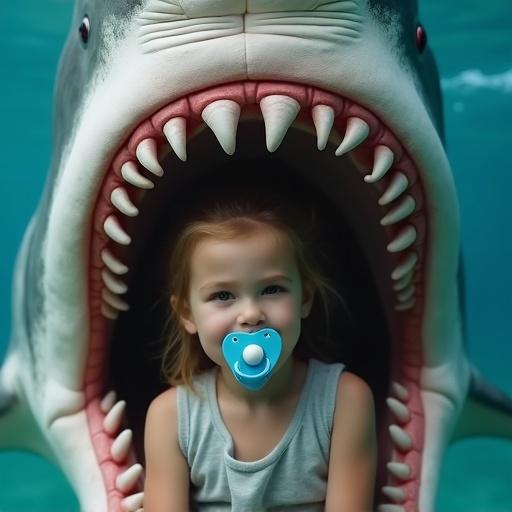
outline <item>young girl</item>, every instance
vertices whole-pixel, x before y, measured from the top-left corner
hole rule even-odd
[[[154,399],[147,413],[145,433],[146,476],[144,512],[235,511],[251,512],[273,510],[370,512],[372,508],[376,465],[376,438],[373,399],[369,386],[340,363],[328,364],[307,355],[323,352],[315,339],[316,326],[307,325],[315,301],[327,310],[328,294],[333,291],[315,263],[310,221],[300,208],[283,202],[282,195],[252,185],[246,188],[241,187],[205,195],[195,201],[186,223],[174,241],[171,261],[170,332],[163,365],[170,387]],[[240,336],[258,336],[261,330],[270,328],[277,332],[281,341],[281,353],[268,379],[261,389],[248,389],[236,378],[231,365],[223,356],[222,341],[231,332]]]

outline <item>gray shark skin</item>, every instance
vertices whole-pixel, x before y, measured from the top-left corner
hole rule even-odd
[[[347,0],[335,2],[264,0],[148,0],[144,2],[77,2],[56,83],[53,157],[43,197],[25,235],[15,267],[12,341],[0,375],[0,447],[32,450],[57,463],[69,479],[84,511],[138,510],[143,500],[141,476],[143,421],[148,402],[162,388],[154,355],[165,315],[160,295],[163,282],[162,243],[182,200],[212,180],[229,183],[237,166],[243,165],[249,179],[272,179],[264,167],[283,167],[284,179],[330,205],[325,207],[325,231],[342,271],[331,276],[348,300],[356,328],[342,324],[347,342],[333,354],[366,378],[375,393],[379,425],[379,471],[375,497],[381,511],[433,511],[443,451],[450,442],[472,435],[512,436],[512,401],[480,378],[465,355],[460,283],[458,206],[450,168],[443,146],[442,104],[435,64],[428,46],[422,52],[416,41],[418,19],[416,2]],[[177,116],[187,121],[187,159],[178,123],[156,140],[158,155],[138,147],[143,122],[183,98],[205,100],[201,93],[228,84],[242,84],[246,93],[257,83],[267,86],[270,102],[241,103],[240,123],[232,101],[210,99],[202,106],[205,125],[193,114]],[[333,126],[327,109],[316,110],[318,139],[310,117],[293,117],[298,101],[289,95],[305,86],[360,106],[380,121],[365,140],[363,127],[349,129],[348,118],[366,119],[363,111],[338,112]],[[399,141],[392,164],[387,151],[378,151],[375,132],[384,128]],[[379,220],[398,206],[403,218],[384,228]],[[399,167],[399,150],[409,156],[414,172]],[[90,24],[87,42],[81,40],[78,30],[86,15]],[[365,183],[362,177],[375,172],[374,164],[388,174]],[[114,162],[135,163],[138,175],[119,169]],[[356,140],[346,154],[335,156],[337,146]],[[384,194],[396,195],[388,204],[377,204]],[[300,111],[311,112],[314,105],[301,103]]]

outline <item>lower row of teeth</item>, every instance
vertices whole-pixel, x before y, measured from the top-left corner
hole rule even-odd
[[[133,434],[132,430],[128,429],[121,430],[126,404],[124,400],[116,401],[116,393],[112,390],[103,399],[100,405],[101,410],[104,414],[103,425],[103,430],[112,441],[110,448],[110,456],[115,463],[120,465],[125,463],[129,456],[133,453],[132,446]],[[135,463],[122,472],[116,477],[115,484],[116,490],[120,492],[123,497],[121,504],[121,509],[125,512],[143,512],[143,508],[144,493],[137,490],[143,487],[143,468],[141,464]]]
[[[130,429],[121,430],[126,404],[124,400],[116,401],[116,393],[112,391],[102,399],[100,407],[104,415],[103,428],[107,435],[113,440],[110,450],[112,460],[118,464],[123,464],[132,452],[132,441],[133,435]],[[412,439],[405,429],[411,418],[411,414],[407,405],[409,394],[406,388],[396,381],[392,385],[393,396],[385,400],[396,423],[389,425],[389,434],[393,445],[398,452],[405,454],[413,449],[413,443]],[[408,499],[406,487],[413,479],[411,467],[407,464],[402,462],[391,461],[387,463],[388,474],[401,484],[399,485],[387,485],[381,488],[383,494],[394,503],[380,504],[378,512],[405,512],[405,508],[400,505]],[[121,505],[124,512],[142,512],[144,493],[136,491],[130,494],[135,489],[143,487],[143,468],[141,464],[136,463],[118,475],[115,482],[116,488],[124,497]]]
[[[414,213],[416,206],[415,197],[406,193],[410,182],[404,173],[393,169],[395,156],[392,150],[384,145],[377,145],[374,149],[374,162],[372,172],[363,178],[369,184],[375,183],[391,172],[389,185],[377,202],[381,206],[393,205],[380,222],[382,226],[391,226],[399,223]],[[387,246],[388,253],[402,253],[400,262],[391,273],[397,312],[412,309],[416,301],[413,276],[419,256],[412,248],[417,238],[416,227],[410,223],[402,223],[397,235]],[[267,149],[272,152],[278,148],[301,108],[295,99],[282,95],[269,95],[259,102],[265,124]],[[119,312],[129,310],[129,304],[120,297],[127,292],[127,287],[119,277],[128,272],[128,268],[106,248],[100,254],[105,267],[101,277],[105,286],[102,295],[102,314],[109,319],[116,319]],[[203,109],[202,118],[214,133],[223,149],[230,155],[235,151],[236,135],[241,109],[237,103],[231,100],[216,100]],[[353,150],[366,141],[370,132],[369,124],[357,117],[349,117],[345,134],[335,153],[338,157]],[[319,150],[325,149],[335,120],[335,112],[329,105],[315,105],[311,112],[317,134],[317,145]],[[169,120],[162,128],[171,148],[181,160],[186,161],[186,118],[176,117]],[[157,177],[163,176],[164,171],[159,161],[157,142],[152,138],[146,138],[137,145],[136,156],[139,164]],[[137,163],[131,160],[121,166],[121,175],[127,184],[146,191],[154,188],[154,182],[140,174]],[[140,212],[122,185],[112,191],[110,200],[114,208],[121,214],[130,218],[136,217]],[[116,215],[110,214],[103,223],[104,232],[111,241],[122,246],[130,246],[131,238],[125,231]]]

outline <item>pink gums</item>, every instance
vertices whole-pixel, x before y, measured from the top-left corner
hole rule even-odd
[[[356,116],[367,122],[370,128],[370,134],[366,142],[354,152],[356,159],[371,168],[374,147],[379,144],[387,145],[396,154],[393,168],[405,174],[409,181],[408,193],[414,197],[417,207],[407,222],[415,225],[417,237],[414,247],[419,257],[413,282],[416,290],[416,303],[412,310],[400,316],[400,347],[396,352],[399,359],[393,364],[393,379],[402,383],[410,393],[407,405],[413,416],[407,425],[401,425],[413,440],[413,449],[404,454],[394,449],[393,461],[407,463],[413,471],[408,483],[392,480],[391,484],[406,489],[407,501],[399,504],[408,512],[417,512],[421,461],[424,439],[424,416],[419,387],[420,370],[422,362],[421,335],[420,330],[424,300],[423,263],[426,252],[426,213],[423,208],[423,194],[415,165],[396,138],[376,116],[363,107],[349,100],[313,87],[283,82],[245,81],[216,86],[174,101],[162,108],[138,125],[113,158],[110,170],[105,176],[94,212],[89,274],[89,298],[91,322],[90,341],[85,376],[86,408],[90,433],[103,476],[108,497],[108,511],[120,512],[123,494],[115,488],[115,477],[126,469],[128,465],[115,462],[109,453],[113,440],[103,429],[104,414],[99,405],[105,382],[110,322],[101,315],[101,293],[104,286],[100,275],[104,267],[99,254],[107,245],[112,252],[117,252],[103,230],[104,220],[115,211],[110,202],[110,194],[117,187],[127,185],[120,173],[122,165],[129,161],[137,161],[135,153],[138,144],[144,139],[153,138],[159,144],[164,141],[163,128],[166,122],[175,117],[184,117],[187,121],[187,134],[192,135],[202,122],[201,111],[215,100],[234,100],[246,111],[255,108],[262,98],[271,95],[285,95],[293,98],[302,106],[297,121],[312,124],[310,109],[318,104],[332,107],[336,115],[335,126],[339,133],[344,133],[348,117]],[[384,227],[390,240],[398,233],[399,226]],[[384,177],[375,187],[383,192],[390,181]],[[396,265],[400,264],[400,255],[390,254],[390,261]],[[385,497],[386,502],[393,501]]]

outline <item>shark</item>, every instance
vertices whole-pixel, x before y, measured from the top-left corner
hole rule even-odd
[[[14,273],[11,340],[0,374],[0,448],[29,450],[57,463],[69,480],[84,512],[142,511],[144,504],[144,414],[152,398],[165,387],[159,373],[158,353],[167,312],[165,257],[174,223],[182,206],[199,189],[233,180],[282,182],[291,195],[298,190],[321,206],[321,227],[325,232],[326,270],[345,298],[350,315],[336,314],[332,357],[342,359],[369,382],[375,395],[379,448],[374,508],[382,512],[433,512],[443,454],[450,443],[476,434],[512,438],[512,400],[481,377],[465,351],[463,286],[457,196],[444,144],[442,101],[435,61],[414,0],[90,0],[76,2],[55,85],[53,152],[45,189],[20,246]]]

